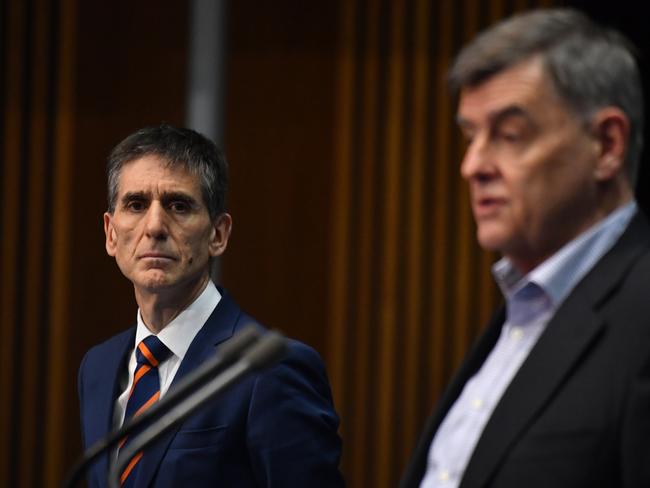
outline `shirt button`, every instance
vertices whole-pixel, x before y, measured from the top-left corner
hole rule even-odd
[[[479,398],[476,398],[472,400],[472,407],[477,410],[481,408],[483,405],[483,400]]]
[[[511,340],[518,341],[523,337],[523,331],[521,327],[513,327],[510,333]]]
[[[446,482],[449,480],[450,476],[449,471],[447,470],[442,470],[439,474],[439,480],[445,482]]]

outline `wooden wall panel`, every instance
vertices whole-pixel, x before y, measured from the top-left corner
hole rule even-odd
[[[20,166],[17,162],[20,157],[20,130],[22,123],[21,95],[22,89],[21,77],[23,56],[25,8],[22,4],[10,9],[8,5],[3,5],[0,30],[3,42],[1,74],[2,84],[2,103],[3,111],[0,165],[2,169],[2,178],[0,182],[2,190],[0,194],[2,217],[0,228],[0,258],[2,263],[0,275],[0,352],[2,360],[0,371],[0,388],[5,399],[10,398],[9,392],[13,392],[16,356],[14,344],[16,334],[15,327],[17,316],[16,303],[18,291],[15,285],[18,265],[17,261],[19,241],[13,236],[17,236],[20,223],[19,200],[19,190]],[[14,406],[12,401],[0,401],[0,485],[7,485],[11,459],[11,444]],[[7,66],[13,66],[14,70],[8,72]]]
[[[70,2],[36,1],[29,2],[8,2],[3,7],[3,31],[7,33],[3,39],[2,94],[3,159],[2,170],[3,189],[2,194],[2,285],[0,292],[2,303],[2,389],[4,399],[1,415],[2,429],[0,463],[0,486],[44,486],[53,481],[51,472],[44,465],[59,456],[62,434],[60,430],[57,449],[48,450],[42,441],[44,433],[56,425],[65,425],[58,417],[48,418],[47,408],[60,408],[65,401],[60,394],[48,401],[48,388],[57,384],[54,378],[61,379],[47,366],[59,353],[50,347],[52,289],[66,290],[66,281],[64,276],[53,286],[51,266],[55,259],[50,243],[53,221],[58,220],[52,209],[57,195],[52,181],[63,174],[56,157],[57,91],[60,80],[59,61],[60,14],[70,8]],[[63,468],[58,457],[58,473]]]
[[[432,6],[429,2],[422,0],[412,4],[412,23],[413,35],[411,39],[413,54],[410,58],[409,68],[412,73],[412,93],[410,103],[405,106],[410,119],[406,125],[409,129],[405,137],[404,160],[407,166],[408,193],[406,197],[407,203],[405,226],[406,245],[402,248],[405,255],[405,278],[404,289],[405,301],[404,322],[401,328],[404,334],[403,351],[418,351],[421,340],[419,334],[419,326],[422,322],[425,299],[421,291],[424,276],[426,272],[422,265],[426,252],[424,239],[425,229],[421,224],[424,220],[425,182],[426,166],[425,161],[427,133],[427,108],[432,99],[429,75],[430,66],[436,61],[429,58],[428,46],[429,32],[428,27]],[[405,464],[407,460],[408,445],[420,429],[417,402],[399,402],[398,414],[402,420],[402,431],[394,444],[399,466]],[[420,354],[411,353],[403,356],[402,369],[399,370],[403,378],[417,378],[422,367]],[[419,390],[418,382],[405,380],[394,398],[415,398]]]
[[[557,3],[553,0],[406,0],[274,1],[239,0],[229,4],[226,151],[232,166],[231,208],[235,218],[234,235],[223,265],[223,280],[243,306],[263,321],[315,346],[326,360],[342,425],[344,445],[343,468],[351,488],[395,487],[424,421],[449,378],[499,299],[488,270],[495,257],[476,247],[465,185],[457,174],[463,147],[453,123],[455,103],[446,90],[444,74],[459,46],[481,28],[516,10]],[[0,486],[56,486],[80,448],[75,376],[81,356],[90,346],[133,323],[135,307],[132,290],[103,250],[104,159],[112,144],[137,127],[165,120],[179,125],[184,118],[187,4],[142,1],[80,2],[75,0],[6,0],[0,4],[0,362]]]
[[[231,184],[228,205],[233,217],[233,230],[228,249],[222,259],[222,283],[232,294],[242,307],[266,325],[277,328],[316,347],[323,355],[328,332],[326,316],[328,286],[325,277],[332,258],[328,245],[330,224],[329,197],[334,156],[333,134],[336,94],[334,88],[337,65],[337,34],[338,2],[305,2],[301,0],[281,0],[273,1],[241,0],[229,4],[225,134],[225,151],[230,164]]]
[[[466,185],[459,177],[459,166],[464,147],[454,123],[455,103],[445,85],[445,72],[460,46],[493,21],[536,2],[406,1],[361,0],[345,3],[341,11],[336,160],[334,170],[331,253],[335,260],[330,270],[329,342],[327,354],[332,370],[332,383],[341,415],[345,450],[343,467],[351,487],[395,487],[425,419],[449,379],[500,298],[489,274],[495,256],[478,249]]]
[[[75,258],[70,254],[71,242],[70,229],[75,220],[71,212],[71,203],[74,145],[75,99],[73,77],[76,55],[74,48],[77,42],[75,0],[66,0],[60,4],[57,63],[58,75],[53,95],[57,101],[51,136],[55,142],[51,156],[53,165],[56,169],[51,174],[51,184],[55,190],[50,194],[52,201],[51,205],[52,219],[47,235],[51,251],[51,268],[48,274],[48,283],[50,295],[49,310],[45,313],[51,330],[48,339],[49,354],[46,369],[50,372],[44,392],[45,397],[44,412],[45,424],[40,440],[47,455],[43,461],[43,486],[52,486],[63,477],[71,465],[71,461],[78,453],[80,444],[73,440],[77,433],[74,416],[69,413],[77,410],[70,407],[73,402],[62,393],[70,391],[71,375],[76,365],[70,354],[74,327],[70,322],[69,298],[74,294],[69,282],[70,270]],[[70,439],[65,449],[61,440],[65,438]]]
[[[0,486],[23,487],[59,487],[63,476],[81,450],[76,382],[76,373],[83,353],[91,346],[132,324],[136,315],[132,289],[105,253],[101,223],[105,204],[105,158],[110,147],[135,128],[165,120],[181,125],[184,118],[186,27],[186,7],[183,3],[165,7],[153,1],[78,2],[74,0],[10,0],[0,3],[0,244],[0,392]]]

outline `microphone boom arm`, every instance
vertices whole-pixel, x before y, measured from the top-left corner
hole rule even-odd
[[[120,428],[112,431],[87,449],[69,472],[63,486],[69,488],[75,486],[81,476],[90,464],[104,452],[118,444],[120,440],[141,426],[160,416],[174,405],[179,403],[189,395],[191,391],[202,385],[228,367],[236,363],[243,353],[260,339],[261,334],[259,326],[248,324],[229,340],[219,345],[214,356],[186,376],[168,392],[166,396],[141,415],[126,420]]]
[[[161,436],[184,420],[207,402],[220,394],[244,377],[252,373],[268,367],[274,364],[285,356],[288,349],[287,340],[279,333],[272,331],[265,334],[256,344],[246,351],[240,360],[195,391],[162,415],[153,423],[132,440],[130,444],[119,455],[117,461],[109,473],[108,484],[109,488],[120,488],[119,476],[132,458],[151,444]]]

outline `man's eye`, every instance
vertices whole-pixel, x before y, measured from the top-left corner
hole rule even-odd
[[[145,209],[145,205],[142,201],[133,200],[128,202],[125,206],[127,210],[134,212],[139,212]]]
[[[171,202],[169,206],[171,210],[177,213],[186,213],[190,210],[190,206],[185,202],[179,201],[173,201],[175,202]]]
[[[521,141],[521,136],[518,132],[506,131],[502,131],[500,132],[499,133],[499,138],[505,142],[514,143]]]

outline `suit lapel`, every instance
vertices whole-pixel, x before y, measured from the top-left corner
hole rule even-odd
[[[465,384],[479,369],[498,339],[505,317],[505,307],[501,307],[493,316],[488,326],[476,343],[451,381],[439,402],[437,408],[427,421],[400,485],[403,488],[418,486],[425,473],[429,449],[434,435],[445,416],[462,391]]]
[[[85,397],[95,399],[93,406],[94,412],[98,421],[94,432],[90,435],[95,439],[102,439],[114,428],[113,421],[114,407],[116,399],[120,393],[120,374],[125,371],[128,354],[133,346],[135,334],[135,327],[119,336],[105,355],[103,367],[93,372],[97,375],[93,383],[94,387],[85,393]],[[110,455],[108,451],[97,459],[94,469],[101,486],[106,486]]]
[[[619,284],[641,253],[647,250],[648,230],[642,216],[638,215],[616,245],[576,287],[557,312],[504,393],[485,428],[470,460],[460,486],[469,487],[484,486],[504,459],[509,449],[532,423],[592,345],[597,342],[605,324],[598,314],[598,309],[615,295]]]
[[[232,337],[236,329],[241,312],[238,306],[224,290],[219,289],[222,297],[217,306],[213,312],[192,342],[171,384],[171,389],[182,378],[196,367],[214,354],[215,348],[218,344]],[[150,485],[161,461],[168,448],[171,441],[179,429],[180,425],[166,433],[147,449],[140,463],[135,486],[140,487],[145,487]]]
[[[509,385],[490,418],[479,440],[465,472],[461,486],[482,486],[491,475],[512,445],[539,414],[549,399],[560,386],[581,356],[598,337],[603,324],[590,309],[582,310],[572,307],[557,314]],[[570,327],[574,324],[580,327]]]

